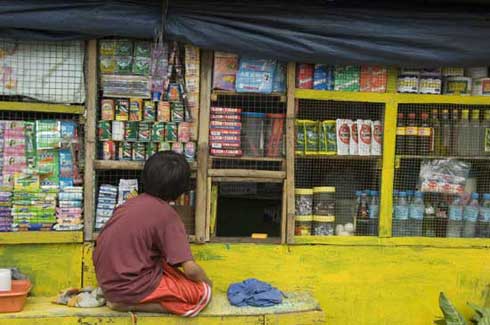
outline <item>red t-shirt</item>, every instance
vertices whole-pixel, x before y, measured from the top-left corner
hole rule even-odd
[[[139,302],[155,290],[161,280],[162,272],[162,262],[164,261],[171,265],[176,265],[193,259],[184,226],[178,214],[169,204],[162,200],[147,194],[143,194],[129,200],[115,210],[113,216],[105,226],[97,239],[93,257],[97,280],[107,300],[114,303],[134,304]]]

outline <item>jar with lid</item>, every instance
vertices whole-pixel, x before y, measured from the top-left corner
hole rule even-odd
[[[333,216],[319,216],[315,215],[314,217],[313,215],[312,231],[312,235],[317,236],[333,236],[334,234],[334,229],[335,217]]]
[[[335,216],[335,187],[314,187],[313,190],[313,215],[322,216]]]
[[[310,236],[312,227],[313,217],[312,215],[300,215],[295,217],[295,235],[298,236]]]
[[[313,213],[313,208],[312,210],[313,202],[313,190],[311,189],[296,189],[295,192],[295,215],[297,216],[308,215],[312,215]]]

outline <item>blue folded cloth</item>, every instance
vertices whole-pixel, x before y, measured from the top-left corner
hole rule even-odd
[[[231,284],[228,289],[227,294],[228,299],[231,304],[232,305],[240,307],[248,306],[257,307],[268,307],[282,303],[283,293],[269,284],[255,279],[248,279],[242,282]]]

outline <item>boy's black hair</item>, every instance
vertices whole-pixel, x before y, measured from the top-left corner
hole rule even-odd
[[[191,170],[188,163],[183,155],[170,151],[162,151],[154,154],[145,163],[142,177],[143,189],[145,193],[152,195],[166,201],[174,201],[184,193],[190,190],[190,180]]]

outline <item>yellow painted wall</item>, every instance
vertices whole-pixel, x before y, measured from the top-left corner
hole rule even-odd
[[[201,246],[193,246],[195,258],[206,270],[215,283],[215,289],[224,293],[229,283],[251,277],[255,277],[272,283],[283,290],[310,290],[320,302],[326,313],[329,324],[429,324],[441,315],[438,306],[438,295],[441,290],[446,292],[460,310],[469,318],[473,313],[465,305],[467,301],[482,303],[489,292],[487,287],[490,283],[490,250],[474,248],[455,249],[451,248],[433,248],[366,246],[307,246],[288,246],[241,244],[208,244]],[[94,284],[92,265],[87,265],[86,279],[87,283]],[[86,254],[90,255],[91,248],[86,246]]]

